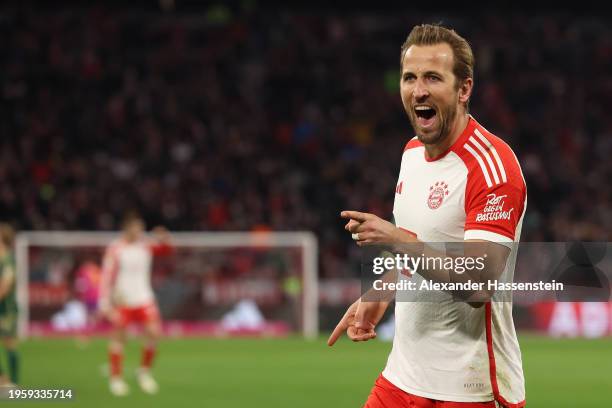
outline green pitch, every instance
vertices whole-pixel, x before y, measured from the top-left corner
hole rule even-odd
[[[312,342],[292,338],[255,340],[237,339],[208,340],[197,339],[165,340],[161,343],[155,373],[162,391],[156,396],[144,395],[137,387],[134,375],[140,356],[139,344],[134,341],[130,342],[125,363],[126,378],[131,386],[131,394],[123,398],[114,398],[107,392],[106,343],[99,338],[80,348],[74,340],[31,340],[21,344],[23,388],[69,387],[74,389],[75,401],[66,403],[16,402],[0,402],[0,406],[31,407],[139,407],[216,407],[231,408],[260,407],[334,407],[360,407],[369,392],[373,382],[384,365],[391,344],[377,341],[354,344],[344,339],[330,349],[323,340]],[[554,340],[523,335],[521,341],[527,385],[528,407],[611,407],[612,391],[612,340]]]

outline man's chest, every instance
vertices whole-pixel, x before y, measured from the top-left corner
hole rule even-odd
[[[151,263],[151,254],[147,247],[140,245],[135,245],[133,246],[124,248],[119,254],[119,262],[121,270],[134,273],[148,270]]]
[[[422,149],[418,151],[404,154],[397,184],[393,212],[396,225],[417,234],[418,238],[424,241],[454,241],[463,239],[465,220],[465,192],[467,177],[467,170],[460,160],[456,160],[450,155],[434,162],[426,162],[422,157]]]

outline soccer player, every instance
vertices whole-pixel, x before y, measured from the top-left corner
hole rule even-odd
[[[13,228],[7,224],[1,222],[0,227],[0,336],[7,354],[8,369],[10,382],[8,382],[0,365],[0,376],[2,376],[2,385],[14,386],[18,383],[19,359],[17,348],[16,329],[17,331],[17,306],[15,292],[15,265],[12,253],[14,234]]]
[[[129,214],[124,220],[122,228],[122,236],[111,244],[104,255],[99,304],[100,311],[113,324],[113,332],[109,347],[110,373],[110,390],[113,395],[122,396],[129,394],[129,388],[122,376],[123,351],[126,339],[126,328],[131,323],[142,324],[145,337],[142,353],[141,365],[137,372],[138,384],[145,393],[153,394],[158,391],[158,385],[150,371],[156,350],[156,343],[161,331],[161,321],[150,279],[153,255],[166,254],[171,250],[168,232],[162,227],[156,227],[153,231],[157,242],[149,242],[143,235],[145,227],[143,219],[138,214]]]
[[[435,251],[431,242],[461,242],[468,248],[470,242],[478,243],[489,259],[481,278],[495,278],[503,272],[513,271],[524,212],[526,208],[526,187],[518,161],[509,146],[482,126],[467,111],[473,88],[474,57],[468,42],[454,31],[439,25],[420,25],[414,27],[401,49],[401,69],[400,90],[403,106],[417,135],[406,144],[403,152],[393,211],[395,225],[372,214],[353,211],[342,211],[341,216],[349,220],[345,227],[359,246],[377,244],[412,247],[414,256]],[[468,301],[402,302],[395,300],[395,335],[392,349],[385,368],[377,380],[365,404],[366,408],[395,407],[445,408],[456,407],[523,407],[525,403],[524,381],[520,351],[512,319],[512,303],[486,300],[472,302]],[[386,300],[368,301],[362,297],[351,305],[329,338],[328,344],[332,346],[345,330],[352,341],[366,341],[376,336],[375,328],[390,302]],[[412,276],[442,282],[452,282],[463,279],[460,275],[430,266]]]

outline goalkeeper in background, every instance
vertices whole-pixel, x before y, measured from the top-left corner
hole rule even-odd
[[[15,265],[13,257],[12,250],[15,232],[13,228],[9,225],[4,223],[0,223],[0,335],[4,347],[6,351],[8,367],[8,379],[5,373],[4,368],[0,363],[0,385],[7,386],[15,386],[18,382],[19,362],[19,358],[17,350],[17,314],[18,316],[16,297],[15,291],[16,285]]]

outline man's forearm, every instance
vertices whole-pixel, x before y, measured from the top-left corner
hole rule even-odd
[[[379,290],[372,287],[362,295],[362,300],[368,302],[384,302],[389,303],[394,300],[396,293],[396,289],[389,289],[390,287],[394,288],[394,286],[388,283],[394,283],[398,281],[399,272],[397,269],[393,269],[380,276],[379,279],[382,283],[381,287],[384,288]],[[389,252],[381,254],[384,257],[388,257],[393,255]]]
[[[452,294],[464,300],[486,301],[492,296],[492,292],[484,289],[488,280],[495,279],[500,275],[505,265],[504,251],[490,246],[498,244],[485,242],[458,242],[457,245],[462,245],[462,254],[451,253],[436,249],[422,241],[410,236],[406,236],[401,243],[396,243],[394,247],[395,253],[404,254],[413,259],[421,259],[414,271],[424,278],[437,283],[468,284],[473,283],[478,285],[479,290],[448,290]],[[444,264],[456,265],[459,258],[463,262],[469,258],[481,262],[482,268],[467,269],[460,273],[454,268],[445,268]],[[435,262],[427,262],[431,259]]]

